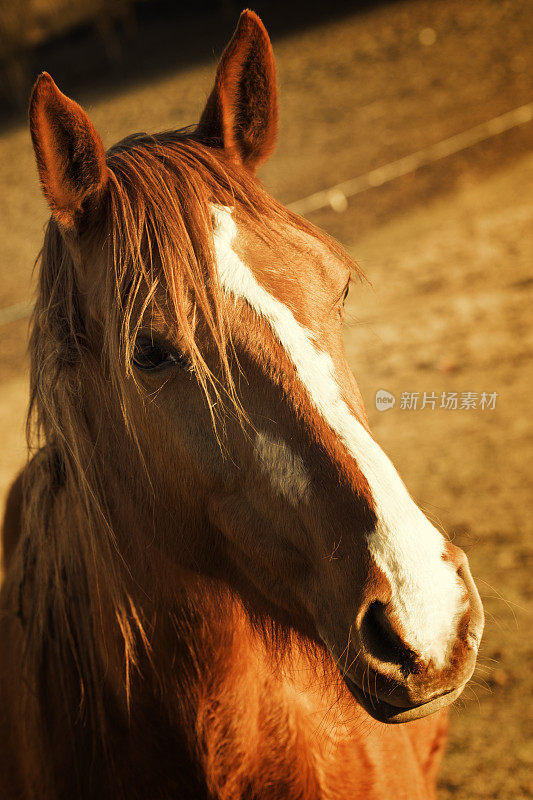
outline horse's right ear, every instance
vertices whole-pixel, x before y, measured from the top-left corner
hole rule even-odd
[[[274,149],[277,132],[278,113],[276,76],[273,50],[264,25],[254,12],[245,9],[240,16],[237,28],[218,65],[215,84],[202,114],[196,133],[197,137],[208,145],[224,149],[232,158],[252,172],[267,159]]]
[[[60,92],[50,75],[42,73],[37,80],[31,95],[29,116],[31,135],[36,156],[38,170],[44,194],[57,221],[66,228],[73,229],[80,220],[83,208],[90,200],[97,200],[108,180],[108,172],[103,144],[86,113],[79,105]]]

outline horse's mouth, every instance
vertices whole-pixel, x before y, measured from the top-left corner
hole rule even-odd
[[[351,693],[368,714],[378,721],[389,724],[398,724],[425,717],[453,703],[462,693],[465,683],[456,689],[450,690],[422,704],[406,707],[391,704],[374,695],[364,691],[352,680],[348,676],[344,676],[345,683]]]

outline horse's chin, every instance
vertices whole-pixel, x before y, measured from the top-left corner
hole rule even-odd
[[[380,722],[388,724],[397,724],[412,721],[430,715],[451,704],[460,696],[464,688],[465,684],[456,689],[447,692],[427,702],[414,706],[406,707],[391,704],[374,695],[365,692],[347,676],[344,676],[344,682],[352,695],[370,716]]]

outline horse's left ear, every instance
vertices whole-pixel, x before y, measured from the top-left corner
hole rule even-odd
[[[197,136],[207,144],[224,149],[234,158],[252,172],[271,154],[275,145],[278,115],[276,77],[273,50],[266,30],[260,19],[253,11],[246,10],[241,13],[237,28],[218,65],[215,84],[202,115],[197,130]]]
[[[42,73],[37,80],[32,92],[29,114],[31,135],[36,157],[38,170],[44,194],[55,218],[67,229],[75,229],[89,203],[98,199],[108,179],[108,172],[103,144],[85,111],[75,102],[62,93],[47,73]]]

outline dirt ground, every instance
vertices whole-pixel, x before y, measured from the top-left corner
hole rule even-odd
[[[467,551],[488,613],[479,669],[453,714],[450,741],[441,776],[441,798],[517,800],[533,796],[533,737],[530,701],[533,686],[531,478],[533,432],[530,420],[533,282],[533,159],[531,123],[352,200],[346,212],[314,214],[313,221],[332,231],[353,253],[373,285],[351,287],[345,338],[348,356],[363,392],[374,431],[424,510]],[[287,202],[354,176],[533,100],[533,17],[529,2],[425,2],[409,0],[372,7],[277,35],[274,41],[279,71],[282,126],[278,151],[261,176],[275,195]],[[27,130],[19,125],[0,133],[0,309],[28,298],[32,289],[31,271],[47,214],[39,192]],[[162,129],[194,122],[212,82],[214,59],[187,68],[171,69],[126,86],[113,84],[83,89],[82,97],[107,145],[134,129]],[[0,326],[0,503],[15,469],[24,460],[23,421],[27,392],[26,319]],[[495,409],[440,409],[441,393],[452,393],[497,393]],[[436,409],[402,409],[402,393],[436,394]],[[395,408],[380,413],[373,402],[378,388],[396,395]]]

